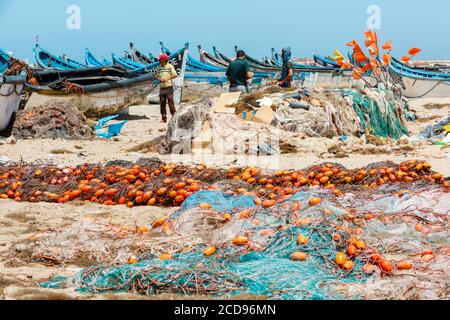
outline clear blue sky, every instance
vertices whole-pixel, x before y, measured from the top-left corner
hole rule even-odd
[[[310,56],[314,53],[331,54],[334,48],[339,48],[346,53],[345,43],[355,38],[361,40],[368,17],[366,11],[369,5],[378,5],[381,10],[381,28],[378,32],[382,40],[394,40],[394,55],[404,55],[409,48],[416,46],[424,50],[418,58],[427,59],[450,59],[450,0],[324,0],[320,1],[286,0],[282,1],[276,0],[134,0],[118,1],[96,0],[0,0],[0,47],[14,52],[16,56],[31,59],[35,35],[39,34],[41,46],[57,54],[65,53],[76,59],[82,59],[87,46],[97,55],[109,57],[111,52],[121,53],[128,48],[128,41],[134,41],[143,52],[159,53],[158,40],[164,40],[167,46],[173,50],[181,47],[186,41],[190,42],[193,55],[197,56],[196,46],[201,43],[207,51],[214,45],[227,54],[233,54],[235,44],[246,50],[249,54],[258,58],[269,55],[271,46],[280,49],[285,46],[291,46],[295,57]],[[67,30],[66,23],[68,16],[66,10],[69,5],[78,5],[81,10],[81,30]]]

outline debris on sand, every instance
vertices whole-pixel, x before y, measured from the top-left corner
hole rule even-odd
[[[78,140],[91,140],[95,138],[94,132],[88,125],[86,119],[73,104],[65,102],[55,101],[49,101],[48,103],[18,112],[16,118],[13,129],[13,135],[18,139],[55,139]]]

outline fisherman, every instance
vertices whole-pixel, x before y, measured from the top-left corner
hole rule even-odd
[[[282,51],[281,56],[283,61],[281,78],[279,82],[279,86],[285,88],[289,88],[292,86],[292,82],[294,73],[294,69],[293,65],[291,61],[291,48],[283,48]]]
[[[250,68],[246,60],[245,61],[246,55],[242,49],[237,52],[237,59],[229,64],[226,73],[228,79],[230,83],[230,92],[236,92],[249,93],[247,81],[248,80],[253,78],[253,74],[250,70]]]
[[[169,63],[169,57],[165,54],[161,54],[158,59],[160,64],[157,68],[156,78],[160,83],[160,108],[162,119],[162,123],[167,123],[167,114],[166,105],[168,102],[171,115],[173,116],[176,112],[174,101],[174,89],[172,80],[177,77],[177,73],[173,65]]]

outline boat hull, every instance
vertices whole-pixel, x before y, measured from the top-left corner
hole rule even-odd
[[[419,68],[412,67],[405,64],[394,58],[392,58],[389,66],[392,78],[397,82],[401,84],[403,91],[403,95],[408,98],[445,98],[450,97],[450,74],[434,71],[429,71]]]
[[[23,84],[0,84],[0,132],[8,128],[12,118],[19,108],[21,100],[21,96],[24,86]]]
[[[40,90],[33,92],[25,108],[25,109],[44,104],[50,100],[54,100],[72,103],[88,118],[99,118],[123,112],[131,106],[134,105],[147,104],[147,97],[153,89],[154,85],[150,81],[127,87],[117,88],[105,91],[97,92],[92,92],[79,95],[75,94],[65,94],[59,91],[45,90]]]
[[[450,81],[431,80],[421,79],[408,78],[403,76],[401,79],[403,86],[403,95],[407,98],[446,98],[450,97]]]

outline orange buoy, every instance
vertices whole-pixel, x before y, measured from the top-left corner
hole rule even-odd
[[[211,246],[209,247],[208,247],[204,250],[203,255],[204,253],[204,256],[208,257],[214,255],[216,252],[216,248]]]
[[[291,255],[290,259],[293,261],[305,261],[307,258],[307,254],[303,252],[295,252]]]

